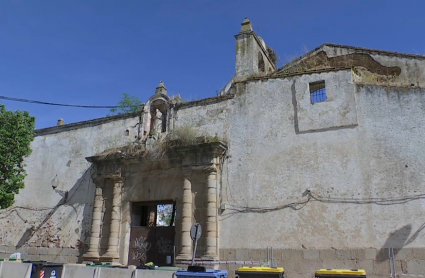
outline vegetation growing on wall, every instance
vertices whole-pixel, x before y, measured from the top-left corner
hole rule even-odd
[[[14,195],[19,193],[19,189],[24,188],[24,179],[26,174],[23,163],[24,158],[30,154],[31,154],[30,144],[34,137],[35,122],[35,118],[30,116],[28,112],[16,111],[17,112],[7,111],[4,105],[0,105],[0,210],[11,206],[14,202]]]
[[[278,59],[277,53],[270,47],[268,46],[267,45],[266,49],[268,53],[269,58],[272,60],[273,64],[277,67]]]
[[[168,152],[180,147],[188,147],[204,143],[219,142],[224,140],[216,136],[211,136],[205,135],[198,129],[189,125],[183,125],[185,126],[178,127],[172,130],[162,139],[158,140],[148,148],[146,148],[144,142],[137,142],[129,144],[123,147],[111,149],[105,151],[97,156],[102,159],[120,154],[121,157],[128,157],[141,156],[150,159],[161,159]],[[151,134],[152,138],[153,134]]]
[[[144,103],[137,97],[128,95],[127,93],[124,93],[122,98],[118,103],[117,108],[114,108],[110,109],[110,113],[107,115],[109,116],[134,112],[136,112],[140,110],[140,106]]]
[[[182,147],[188,147],[199,144],[204,143],[218,142],[222,140],[216,135],[214,137],[202,134],[199,129],[189,125],[183,125],[185,126],[178,127],[170,131],[165,138],[161,141],[157,141],[151,149],[146,150],[143,156],[151,158],[158,159],[164,156],[166,152],[170,151],[175,148]]]

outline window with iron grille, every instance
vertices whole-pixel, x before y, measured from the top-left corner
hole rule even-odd
[[[326,92],[325,81],[317,81],[319,82],[314,82],[309,84],[310,91],[310,95],[311,103],[313,104],[318,102],[322,102],[327,100]]]

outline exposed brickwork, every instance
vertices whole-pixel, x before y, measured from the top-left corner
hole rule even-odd
[[[0,259],[9,258],[11,254],[19,252],[21,255],[22,260],[39,261],[43,261],[63,263],[77,263],[79,260],[79,250],[70,248],[57,248],[35,247],[27,247],[25,246],[18,248],[14,246],[0,246]]]

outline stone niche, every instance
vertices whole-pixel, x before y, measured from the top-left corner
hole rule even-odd
[[[178,261],[191,259],[192,254],[192,242],[190,238],[190,227],[196,222],[201,223],[203,230],[202,236],[198,243],[197,257],[206,260],[218,260],[218,216],[221,167],[227,148],[226,144],[222,142],[207,142],[206,141],[188,146],[177,146],[170,149],[162,156],[154,159],[145,151],[138,151],[136,156],[122,150],[118,150],[106,156],[100,155],[87,158],[97,168],[93,179],[96,185],[96,189],[89,249],[83,257],[85,261],[104,261],[125,264],[137,264],[134,257],[151,257],[163,262],[162,253],[154,249],[161,247],[164,252],[163,246],[158,246],[155,238],[143,245],[135,244],[134,241],[140,242],[140,238],[135,238],[135,234],[146,233],[147,229],[155,230],[155,227],[140,227],[140,221],[136,221],[137,217],[136,206],[151,206],[156,203],[172,204],[174,208],[173,213],[173,229],[174,237],[168,240],[169,246],[167,250],[174,250],[170,256]]]

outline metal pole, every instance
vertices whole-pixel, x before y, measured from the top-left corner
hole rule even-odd
[[[391,251],[389,250],[391,250],[389,247],[388,252],[389,259],[390,273],[390,277],[393,278],[393,270],[391,256]]]
[[[396,270],[395,259],[393,248],[391,248],[392,257],[393,263],[393,268],[394,278],[397,278]]]
[[[192,259],[192,264],[191,264],[193,267],[194,263],[196,254],[197,246],[198,238],[199,237],[195,236],[195,241],[193,254]],[[198,233],[198,225],[194,226],[196,227],[195,234],[196,236]]]
[[[173,249],[173,266],[175,266],[176,262],[176,247],[174,244]]]
[[[271,248],[271,267],[274,267],[274,257],[273,254],[274,256],[273,251],[273,247],[269,247]]]

